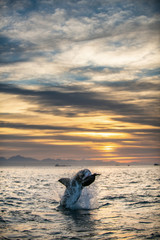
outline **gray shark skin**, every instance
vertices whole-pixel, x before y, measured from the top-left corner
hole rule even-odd
[[[66,188],[63,196],[60,202],[60,205],[66,208],[72,208],[74,205],[78,200],[81,194],[83,188],[90,185],[91,184],[95,181],[95,177],[100,174],[93,173],[95,174],[92,174],[89,169],[85,169],[80,171],[71,179],[67,178],[62,178],[58,180],[61,183],[66,186]]]

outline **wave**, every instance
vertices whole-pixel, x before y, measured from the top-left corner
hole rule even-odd
[[[121,196],[106,196],[101,199],[104,200],[111,200],[122,199],[126,199],[127,197],[123,195],[119,195]]]

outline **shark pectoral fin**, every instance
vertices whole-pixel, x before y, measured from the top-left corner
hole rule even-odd
[[[68,178],[62,178],[58,180],[58,181],[67,187],[70,185],[70,179]]]

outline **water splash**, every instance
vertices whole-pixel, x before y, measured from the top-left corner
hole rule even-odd
[[[85,209],[89,210],[99,208],[99,205],[97,197],[97,191],[95,187],[95,186],[91,185],[93,186],[87,187],[85,187],[82,191],[82,193],[79,199],[75,205],[71,207],[71,209],[76,210],[81,209]]]

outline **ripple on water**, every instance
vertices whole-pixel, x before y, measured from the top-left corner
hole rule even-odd
[[[2,185],[4,186],[1,192],[2,198],[0,201],[1,210],[0,208],[1,216],[0,221],[2,228],[2,233],[3,239],[25,239],[70,240],[83,239],[87,240],[132,239],[154,239],[156,240],[160,238],[159,227],[159,214],[160,210],[159,203],[159,171],[151,167],[138,168],[132,167],[128,168],[116,167],[97,168],[101,175],[93,185],[93,188],[89,187],[83,193],[78,209],[72,210],[63,210],[58,208],[60,196],[62,196],[64,189],[57,181],[61,176],[70,177],[71,174],[77,172],[76,168],[34,168],[24,168],[26,169],[7,168],[3,170],[3,174]],[[85,206],[89,206],[89,210],[83,210]],[[13,187],[13,180],[15,184]],[[97,169],[92,171],[96,172]]]

